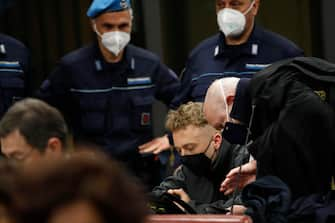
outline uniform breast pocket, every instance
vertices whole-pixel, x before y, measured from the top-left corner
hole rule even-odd
[[[2,115],[14,102],[19,100],[23,98],[24,96],[24,83],[23,79],[16,77],[9,77],[5,78],[1,78],[0,81],[0,111]]]
[[[132,121],[132,129],[136,131],[151,130],[152,124],[152,105],[155,99],[151,96],[147,96],[145,97],[134,97],[131,99],[132,103],[132,115],[131,119]]]
[[[95,135],[101,135],[105,133],[106,125],[107,120],[106,119],[108,111],[107,110],[107,100],[108,102],[107,96],[103,95],[93,94],[84,94],[86,95],[81,95],[79,99],[80,104],[81,120],[81,125],[82,131],[88,134]]]

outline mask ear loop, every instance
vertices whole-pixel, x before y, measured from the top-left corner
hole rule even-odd
[[[216,155],[218,151],[216,151],[218,150],[214,148],[214,151],[211,157],[210,158],[213,163],[214,161],[214,159],[213,159]],[[210,142],[213,142],[211,141],[215,142],[213,136],[212,137],[212,138]]]
[[[254,5],[255,1],[256,0],[253,0],[253,1],[249,7],[243,14],[244,15],[248,14],[251,10]]]
[[[249,13],[254,5],[255,1],[256,0],[253,0],[253,1],[249,7],[243,14],[245,16]],[[254,21],[253,19],[252,26],[254,26]]]
[[[204,152],[202,153],[205,154],[207,152],[213,140],[212,137],[208,144]]]
[[[224,102],[225,106],[226,114],[228,120],[231,121],[230,115],[228,110],[228,106],[227,99],[224,89],[223,80],[222,78],[220,81],[221,90],[224,98]]]
[[[95,33],[100,37],[102,37],[102,35],[98,32],[97,27],[95,22],[93,22],[93,28]]]

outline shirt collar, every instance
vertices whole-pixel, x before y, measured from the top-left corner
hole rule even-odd
[[[230,113],[230,117],[237,120],[243,122],[241,123],[247,124],[249,123],[251,112],[251,99],[249,91],[249,87],[250,79],[248,78],[241,78],[237,86],[233,105],[232,109]]]
[[[225,36],[221,31],[219,34],[218,41],[217,45],[214,50],[214,57],[233,57],[238,56],[242,54],[253,56],[257,56],[259,52],[259,45],[262,33],[262,32],[261,28],[256,25],[255,25],[251,34],[246,43],[240,44],[242,45],[236,45],[232,46],[226,44]]]

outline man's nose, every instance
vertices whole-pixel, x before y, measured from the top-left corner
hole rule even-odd
[[[112,32],[115,32],[122,31],[117,27],[115,27],[109,30]]]

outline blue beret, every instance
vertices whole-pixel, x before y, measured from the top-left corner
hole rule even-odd
[[[130,0],[94,0],[89,8],[87,12],[87,16],[90,18],[94,18],[98,16],[103,13],[107,12],[120,11],[131,8]]]

